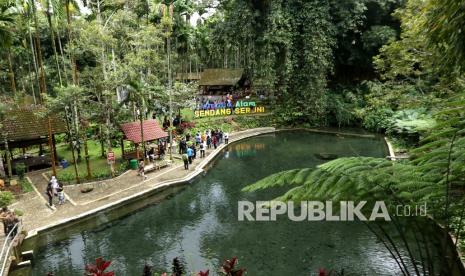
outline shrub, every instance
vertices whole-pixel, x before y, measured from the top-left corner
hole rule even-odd
[[[17,165],[16,163],[15,169],[16,173],[19,177],[20,180],[23,180],[24,178],[24,177],[26,170],[26,165],[23,163],[18,163]]]
[[[111,176],[111,172],[107,169],[100,169],[102,170],[97,170],[92,173],[93,177],[97,179],[101,179],[110,177]]]
[[[75,178],[75,174],[72,172],[62,172],[64,171],[60,172],[57,175],[58,180],[62,181],[63,182],[68,182],[68,183],[74,180]]]
[[[24,214],[24,212],[22,210],[16,209],[15,208],[14,213],[18,216],[23,216]]]
[[[11,192],[7,191],[2,191],[4,192],[0,192],[0,208],[10,205],[13,202],[14,198],[13,194]]]

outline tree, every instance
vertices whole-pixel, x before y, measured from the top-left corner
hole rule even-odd
[[[15,17],[15,13],[13,4],[8,1],[3,1],[0,5],[0,50],[6,52],[8,62],[9,70],[8,74],[10,79],[12,93],[16,95],[16,85],[14,71],[12,62],[11,51],[10,49],[12,45],[13,41],[13,29]]]

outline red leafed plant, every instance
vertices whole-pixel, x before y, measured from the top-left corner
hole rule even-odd
[[[96,259],[95,264],[89,264],[85,266],[86,274],[88,276],[115,276],[114,272],[105,272],[106,269],[110,266],[111,262],[112,261],[106,261],[101,258],[101,257]]]
[[[206,272],[200,271],[198,274],[198,276],[209,276],[209,270],[204,271]]]
[[[245,269],[241,268],[239,269],[235,269],[235,267],[237,263],[237,258],[235,257],[230,260],[225,260],[222,265],[221,270],[221,271],[223,275],[232,276],[241,276],[245,274]]]

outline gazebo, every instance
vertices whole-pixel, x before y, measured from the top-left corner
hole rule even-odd
[[[2,122],[2,128],[3,136],[0,145],[0,149],[5,149],[7,145],[10,152],[9,156],[12,157],[11,150],[15,148],[22,148],[22,157],[6,160],[7,165],[11,164],[12,170],[19,163],[24,163],[27,169],[38,167],[51,166],[51,157],[43,155],[42,145],[47,144],[52,146],[51,151],[57,159],[55,143],[55,134],[66,133],[66,127],[63,121],[59,117],[55,115],[39,116],[38,114],[45,111],[39,108],[32,109],[24,108],[19,109],[13,109],[5,111],[4,118]],[[26,154],[26,148],[33,145],[39,145],[39,156],[30,156]]]
[[[124,159],[139,159],[141,155],[144,156],[139,150],[139,145],[143,142],[150,142],[164,138],[168,137],[168,133],[161,128],[156,120],[152,119],[150,120],[144,120],[142,124],[143,128],[143,134],[144,138],[142,142],[141,123],[140,121],[125,123],[120,126],[124,134],[123,140],[121,141],[122,149],[122,155]],[[132,142],[135,146],[135,152],[125,152],[124,145],[124,140],[128,140]]]

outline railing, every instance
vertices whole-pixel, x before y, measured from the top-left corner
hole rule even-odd
[[[0,276],[6,276],[5,274],[5,270],[9,259],[12,247],[14,243],[14,242],[21,232],[22,228],[22,221],[21,221],[17,223],[16,223],[12,229],[11,229],[6,237],[2,247],[2,249],[0,253],[0,261],[1,265]],[[13,237],[13,233],[17,230],[15,235]]]

